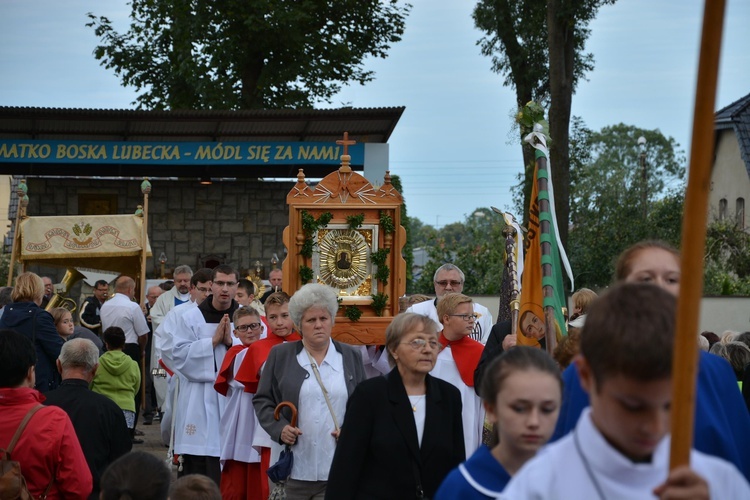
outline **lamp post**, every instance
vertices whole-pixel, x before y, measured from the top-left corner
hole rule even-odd
[[[647,174],[646,151],[647,140],[644,136],[640,136],[637,141],[640,154],[639,155],[642,177],[641,199],[643,214],[643,219],[646,220],[648,207],[647,206],[647,197],[648,193],[647,186]]]

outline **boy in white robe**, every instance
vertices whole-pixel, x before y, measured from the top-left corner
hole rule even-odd
[[[221,265],[214,269],[211,288],[212,294],[196,308],[191,308],[179,318],[177,327],[174,333],[172,353],[176,369],[181,375],[175,415],[175,453],[183,456],[183,469],[178,476],[196,473],[206,475],[220,485],[220,436],[219,427],[226,400],[214,390],[214,383],[228,348],[233,345],[231,317],[239,306],[234,299],[239,278],[238,273],[231,266]]]
[[[236,379],[237,373],[248,351],[248,347],[259,339],[262,330],[260,316],[254,308],[244,307],[236,310],[233,317],[234,333],[241,343],[230,348],[225,357],[214,386],[215,390],[226,398],[226,405],[220,423],[221,449],[220,453],[221,473],[221,495],[224,500],[265,500],[268,496],[268,491],[263,492],[263,486],[266,482],[265,473],[261,477],[260,454],[253,446],[256,417],[252,401],[254,394],[245,391],[245,385]]]
[[[469,336],[473,333],[476,318],[471,297],[458,293],[447,293],[440,298],[437,307],[437,312],[443,327],[439,337],[441,348],[434,367],[430,374],[454,385],[461,392],[463,426],[466,456],[471,456],[481,444],[485,413],[481,400],[474,390],[474,374],[483,350],[483,345]]]
[[[750,485],[730,462],[692,450],[689,465],[669,470],[669,442],[672,352],[674,339],[676,299],[665,290],[649,284],[624,284],[611,289],[592,306],[581,334],[581,355],[576,362],[582,386],[589,393],[591,406],[582,414],[574,431],[544,449],[512,478],[502,497],[509,499],[565,499],[700,498],[729,499],[750,498]]]

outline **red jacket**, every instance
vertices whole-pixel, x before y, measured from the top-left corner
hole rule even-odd
[[[54,483],[49,492],[48,499],[69,498],[86,498],[92,490],[92,477],[72,424],[67,414],[59,407],[49,406],[41,409],[32,417],[16,445],[11,458],[19,462],[30,491],[34,497],[40,496],[54,478]],[[27,388],[0,388],[0,448],[6,449],[20,422],[32,407],[41,404],[45,397],[35,389]]]

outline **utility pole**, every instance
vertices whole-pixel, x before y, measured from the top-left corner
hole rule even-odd
[[[640,153],[639,158],[641,169],[642,178],[641,199],[643,214],[643,220],[647,220],[648,205],[647,207],[648,199],[648,188],[647,183],[648,179],[647,174],[646,151],[646,145],[647,141],[644,136],[640,136],[637,141]]]

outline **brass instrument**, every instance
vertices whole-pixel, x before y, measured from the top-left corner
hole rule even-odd
[[[50,298],[49,302],[45,308],[46,311],[50,311],[55,308],[62,307],[70,311],[72,315],[77,309],[77,305],[75,301],[67,296],[67,295],[74,284],[85,278],[80,272],[73,268],[68,268],[61,282],[55,285],[55,294]]]

